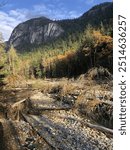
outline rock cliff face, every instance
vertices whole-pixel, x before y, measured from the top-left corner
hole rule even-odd
[[[51,23],[50,23],[44,26],[44,32],[43,30],[44,35],[43,33],[44,37],[44,41],[48,41],[49,39],[53,39],[61,35],[64,31],[57,23],[53,22]]]
[[[14,29],[9,40],[9,44],[15,46],[13,47],[20,49],[24,43],[24,45],[36,44],[40,44],[46,42],[51,39],[53,39],[61,35],[64,31],[57,23],[50,20],[46,18],[35,18],[20,24]]]
[[[76,19],[68,20],[53,21],[49,19],[44,17],[36,18],[29,20],[18,25],[13,31],[8,42],[8,46],[13,45],[17,50],[22,51],[25,47],[36,46],[41,44],[43,45],[47,43],[56,39],[62,35],[64,35],[64,36],[73,34],[76,32],[82,32],[88,23],[89,24],[90,24],[98,27],[101,23],[102,22],[105,24],[109,24],[113,17],[113,7],[112,3],[105,3],[95,6],[87,12],[85,13],[80,17]]]

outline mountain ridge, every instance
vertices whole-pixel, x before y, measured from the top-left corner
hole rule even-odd
[[[74,34],[76,33],[83,32],[86,26],[89,24],[93,26],[98,27],[101,23],[101,22],[105,25],[111,24],[112,20],[113,3],[109,2],[105,2],[105,3],[100,4],[93,7],[78,18],[74,19],[68,19],[55,21],[47,18],[45,17],[34,18],[26,21],[22,23],[15,27],[9,39],[8,43],[9,47],[12,45],[20,52],[27,47],[34,47],[40,45],[40,44],[45,45],[46,45],[46,43],[56,40],[58,38],[68,37],[68,35]]]

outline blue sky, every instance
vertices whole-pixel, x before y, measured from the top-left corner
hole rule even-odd
[[[4,6],[0,8],[0,33],[1,31],[3,35],[5,40],[9,40],[8,39],[11,33],[15,26],[22,22],[35,17],[45,16],[51,19],[55,20],[71,18],[76,18],[80,16],[85,12],[95,5],[98,4],[105,2],[112,2],[112,0],[0,0],[0,2],[3,1],[7,1],[7,2]]]

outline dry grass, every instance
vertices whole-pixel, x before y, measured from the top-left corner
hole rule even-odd
[[[101,67],[95,67],[91,69],[90,69],[87,74],[87,78],[91,79],[92,80],[108,80],[112,79],[112,75],[108,70],[108,69]]]
[[[109,128],[112,128],[113,126],[113,106],[105,103],[99,100],[91,100],[93,101],[89,101],[85,104],[80,104],[79,107],[79,112],[82,117],[88,118],[93,121],[100,124],[105,126]]]
[[[75,90],[79,88],[78,84],[77,84],[73,81],[72,81],[64,78],[59,80],[53,79],[47,79],[43,80],[39,79],[35,80],[30,80],[27,82],[28,86],[30,86],[32,88],[39,89],[43,91],[43,93],[55,93],[59,94],[57,93],[62,93],[64,95],[73,93]]]
[[[26,85],[26,79],[18,75],[8,75],[4,80],[5,84],[6,82],[6,87],[8,88],[12,87],[10,88],[22,87],[26,87],[27,83]]]

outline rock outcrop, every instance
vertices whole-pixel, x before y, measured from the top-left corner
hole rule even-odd
[[[55,21],[49,19],[44,17],[36,18],[29,20],[18,25],[13,31],[7,43],[7,47],[9,47],[12,45],[19,51],[25,50],[32,47],[38,46],[42,44],[43,45],[51,41],[53,41],[62,35],[63,35],[63,37],[74,34],[77,32],[83,32],[86,25],[90,24],[93,26],[99,27],[102,21],[103,24],[112,24],[113,12],[113,4],[109,2],[107,3],[105,3],[95,6],[91,9],[85,13],[80,17],[76,19],[65,20]]]
[[[21,49],[24,44],[24,46],[27,45],[33,44],[35,45],[47,42],[49,42],[47,41],[55,38],[61,35],[64,31],[57,23],[50,20],[46,18],[35,18],[20,24],[14,29],[9,40],[9,44],[14,46],[16,48]]]

